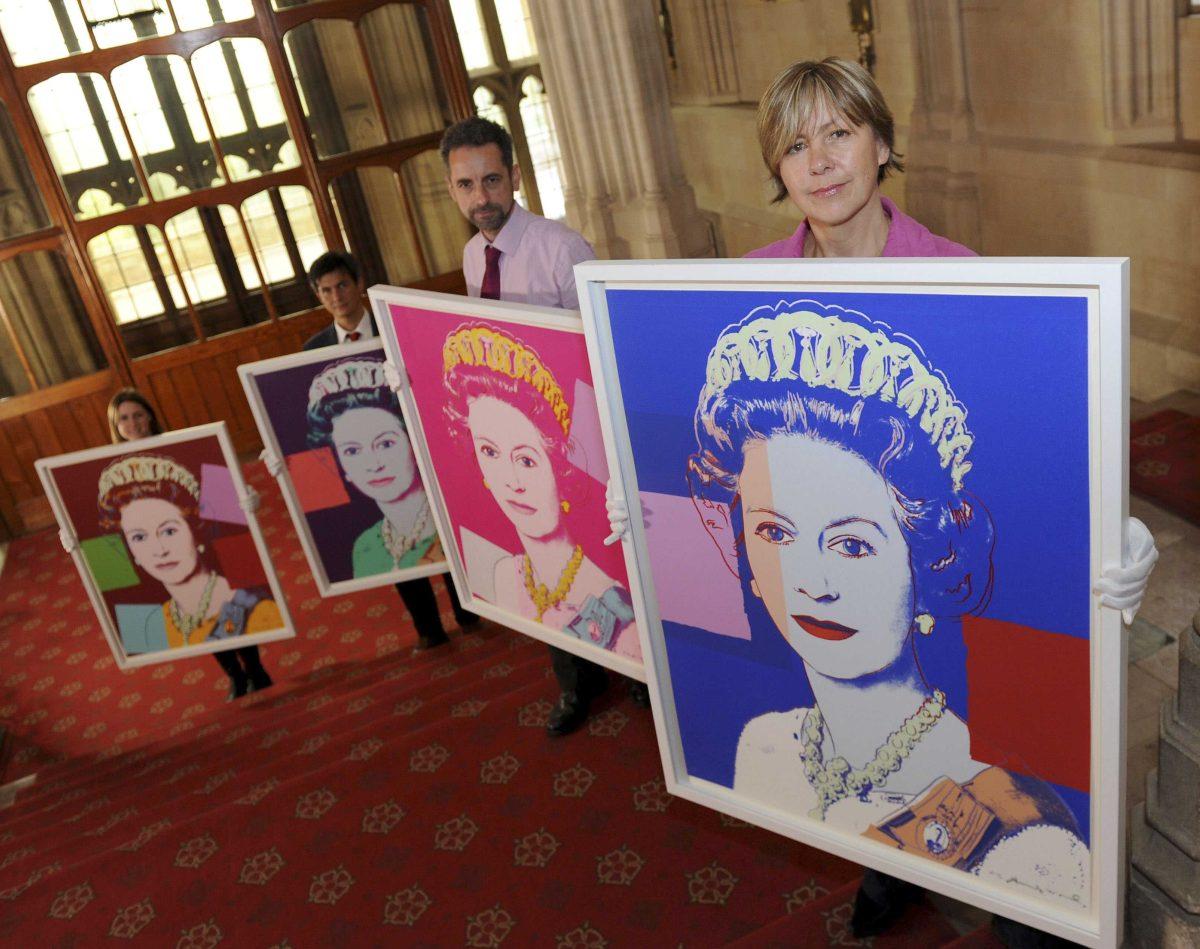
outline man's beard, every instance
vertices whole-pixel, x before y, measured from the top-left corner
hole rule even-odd
[[[472,211],[471,220],[479,229],[497,233],[507,221],[511,211],[505,212],[498,204],[490,203]]]

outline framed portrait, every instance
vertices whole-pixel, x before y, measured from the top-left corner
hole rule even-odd
[[[240,502],[248,493],[224,423],[214,423],[142,439],[38,460],[35,465],[62,532],[74,539],[72,556],[118,667],[129,668],[290,638],[295,635],[257,520]]]
[[[466,609],[637,679],[642,679],[641,646],[620,547],[603,543],[609,531],[605,500],[608,472],[581,321],[577,312],[388,287],[372,287],[368,293],[390,357],[405,377],[400,397],[460,599]]]
[[[321,596],[333,596],[445,572],[448,568],[400,406],[386,376],[382,343],[377,338],[239,365],[237,369],[264,445],[284,464],[279,485]]]
[[[1116,946],[1122,931],[1124,647],[1119,613],[1101,607],[1091,589],[1103,566],[1119,564],[1127,504],[1127,260],[953,260],[586,263],[575,268],[615,496],[628,504],[631,525],[623,545],[668,787],[673,793],[931,889],[1089,946]]]

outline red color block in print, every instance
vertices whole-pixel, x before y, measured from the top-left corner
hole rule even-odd
[[[965,617],[962,629],[967,650],[968,708],[972,757],[1086,792],[1090,783],[1090,668],[1088,640],[983,617]]]

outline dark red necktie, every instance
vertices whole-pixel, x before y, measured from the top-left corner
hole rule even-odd
[[[487,299],[499,300],[501,291],[500,274],[500,263],[501,251],[490,244],[485,246],[486,267],[481,287],[480,297]]]
[[[353,331],[346,334],[346,342],[355,342],[359,340],[362,336],[361,332],[357,331]]]

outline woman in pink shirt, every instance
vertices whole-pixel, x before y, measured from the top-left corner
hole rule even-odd
[[[975,255],[970,249],[934,234],[880,194],[879,186],[890,173],[903,171],[902,161],[894,149],[894,119],[876,83],[861,66],[845,60],[830,58],[820,62],[797,62],[775,78],[759,103],[758,134],[762,155],[776,188],[775,203],[790,199],[806,218],[791,236],[748,253],[746,257],[947,257]]]
[[[904,170],[894,148],[894,119],[877,85],[866,70],[854,63],[831,57],[822,62],[796,62],[776,77],[760,101],[757,128],[762,157],[776,188],[775,203],[788,198],[806,217],[791,236],[748,253],[751,258],[914,257],[974,257],[972,250],[934,234],[880,194],[879,186],[889,174]],[[1140,521],[1131,518],[1127,531],[1129,547],[1123,566],[1106,571],[1096,588],[1102,605],[1123,610],[1129,623],[1142,597],[1157,554],[1150,533]],[[912,885],[869,869],[865,874],[853,908],[852,929],[859,938],[882,933],[920,891]],[[997,920],[996,927],[1005,942],[1036,945],[1039,934],[1009,920]]]

